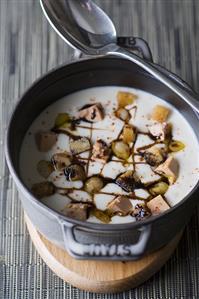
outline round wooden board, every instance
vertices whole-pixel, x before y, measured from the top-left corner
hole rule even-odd
[[[61,278],[74,286],[87,291],[99,293],[112,293],[121,292],[135,287],[143,283],[159,270],[169,258],[175,249],[182,235],[182,232],[175,237],[169,244],[157,251],[149,255],[148,255],[137,261],[122,262],[116,261],[101,261],[77,260],[73,258],[66,252],[53,244],[37,231],[27,216],[25,215],[26,224],[32,240],[38,252],[46,264]]]

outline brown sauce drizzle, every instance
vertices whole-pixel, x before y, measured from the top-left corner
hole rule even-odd
[[[121,163],[124,165],[128,165],[147,164],[145,161],[141,162],[135,162],[135,156],[139,156],[142,157],[142,153],[139,151],[144,151],[157,144],[165,144],[157,139],[148,132],[143,132],[136,129],[136,134],[135,139],[130,149],[132,157],[132,162],[121,160],[113,160],[113,153],[110,154],[109,160],[105,163],[111,162]],[[140,181],[140,183],[135,185],[134,189],[142,189],[146,190],[149,194],[148,198],[143,198],[135,195],[134,190],[125,195],[131,199],[143,200],[145,203],[154,197],[150,190],[153,185],[159,182],[166,182],[168,185],[168,180],[164,176],[160,175],[161,179],[151,182],[145,184]],[[105,130],[109,131],[111,130],[101,128],[97,128],[93,127],[93,123],[85,120],[86,119],[72,119],[71,130],[74,131],[77,127],[90,130],[90,134],[89,139],[92,140],[92,134],[93,130]],[[78,201],[74,199],[68,194],[75,190],[84,191],[84,184],[83,187],[79,189],[77,188],[65,188],[55,187],[55,192],[68,197],[72,203],[85,203],[85,201]],[[92,147],[89,151],[89,158],[79,157],[76,155],[72,155],[72,163],[78,163],[82,165],[86,166],[87,179],[89,179],[88,175],[89,165],[91,161],[92,151]],[[134,152],[134,148],[137,138],[139,134],[147,135],[154,141],[150,144],[137,148],[137,153]],[[57,134],[64,134],[73,140],[77,140],[84,136],[79,136],[72,133],[66,130],[59,128],[52,128],[51,131]],[[113,183],[118,185],[116,182],[117,178],[123,174],[121,173],[114,179],[102,176],[102,172],[105,165],[104,164],[99,174],[97,175],[93,175],[90,177],[96,176],[100,177],[103,181],[104,188],[108,183]],[[102,211],[97,209],[94,202],[94,198],[95,194],[90,194],[93,201],[88,203],[92,205],[89,214],[94,216],[94,211],[99,211],[111,219],[112,216],[108,210]],[[118,196],[119,194],[116,193],[99,191],[97,194]],[[121,136],[124,126],[123,126],[117,137],[114,141],[121,140]],[[85,121],[90,123],[90,127],[85,126],[81,125],[81,121]],[[79,111],[86,108],[92,106],[92,104],[85,104]],[[137,106],[135,106],[130,109],[134,109],[136,114],[137,110]],[[163,196],[165,201],[168,203],[164,196]],[[171,141],[172,137],[171,135],[170,139]],[[154,171],[152,167],[152,171]]]
[[[111,131],[113,130],[100,128],[92,127],[93,132],[94,130],[105,131]],[[75,127],[78,127],[76,128],[90,129],[91,129],[91,127],[83,126],[79,125]],[[92,121],[91,124],[93,124]]]

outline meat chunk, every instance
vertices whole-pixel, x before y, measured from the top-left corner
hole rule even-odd
[[[84,221],[88,218],[88,210],[90,206],[89,204],[77,203],[73,203],[66,205],[64,209],[62,211],[63,215],[77,220]]]
[[[158,122],[162,123],[166,121],[169,115],[170,111],[169,109],[165,107],[160,105],[156,105],[153,110],[151,117],[153,120]]]
[[[108,145],[101,139],[98,139],[94,145],[93,148],[92,155],[91,159],[95,161],[97,161],[104,162],[104,163],[108,161],[110,154],[110,149]]]
[[[169,157],[168,157],[166,161],[158,166],[155,170],[156,173],[161,174],[167,178],[170,184],[170,185],[175,183],[176,180],[178,175],[179,166],[177,160],[171,156]]]
[[[78,117],[86,120],[90,122],[97,122],[103,120],[104,116],[104,111],[102,106],[101,103],[95,103],[95,104],[84,107],[79,111],[78,116]]]
[[[54,194],[55,192],[55,187],[52,182],[43,181],[45,182],[37,183],[33,185],[31,190],[34,196],[40,199],[44,197],[50,196]]]
[[[35,138],[36,143],[38,150],[42,152],[46,152],[50,150],[55,144],[57,140],[57,137],[55,133],[50,131],[48,132],[40,132],[36,133]]]
[[[134,210],[132,214],[132,216],[136,218],[137,222],[138,221],[142,220],[150,216],[151,213],[150,212],[146,206],[144,205],[146,204],[137,204],[134,208]]]
[[[169,209],[170,208],[166,201],[165,201],[161,195],[158,195],[147,203],[147,206],[150,210],[152,214],[152,215],[156,215],[161,213]]]
[[[158,123],[154,124],[147,129],[149,129],[149,133],[153,136],[161,141],[163,141],[171,135],[171,125],[165,122],[161,123]]]
[[[155,146],[152,146],[152,147],[146,150],[143,155],[146,162],[151,166],[157,166],[162,163],[165,159],[165,154],[164,150],[159,148]]]
[[[117,197],[107,205],[108,210],[112,213],[114,214],[116,213],[124,216],[131,212],[131,211],[133,207],[131,203],[131,202],[128,197],[124,196],[119,196]]]
[[[88,150],[91,148],[90,140],[86,137],[79,137],[78,139],[74,140],[73,139],[69,142],[71,153],[75,155],[78,154],[79,154]]]
[[[116,180],[116,184],[121,187],[124,191],[129,192],[133,192],[135,188],[137,188],[141,187],[141,183],[139,179],[135,174],[134,172],[129,170],[119,176]]]

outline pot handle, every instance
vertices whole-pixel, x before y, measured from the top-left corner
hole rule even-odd
[[[117,43],[118,45],[131,51],[136,51],[140,52],[144,59],[148,60],[150,62],[155,65],[155,67],[169,77],[173,79],[187,91],[192,95],[196,97],[197,93],[193,90],[191,86],[184,81],[178,76],[160,65],[153,62],[153,59],[151,50],[148,44],[144,39],[137,37],[127,36],[129,37],[118,37],[117,39]],[[88,57],[81,52],[77,48],[74,52],[74,60],[79,59],[85,56],[86,57]]]
[[[122,47],[125,48],[126,48],[132,51],[136,51],[135,50],[141,53],[144,59],[149,60],[147,61],[153,62],[152,53],[148,44],[144,39],[137,37],[118,37],[117,40],[117,44]]]
[[[197,94],[189,84],[183,80],[177,75],[168,70],[164,67],[161,66],[161,65],[153,63],[157,69],[158,69],[166,75],[171,78],[175,80],[177,84],[181,85],[183,88],[193,96],[197,97],[198,96]]]
[[[63,219],[59,219],[63,234],[65,248],[69,253],[72,256],[77,259],[87,259],[104,260],[108,259],[109,260],[134,260],[140,258],[144,253],[150,237],[151,233],[151,225],[147,225],[140,228],[140,235],[138,240],[136,244],[83,244],[78,242],[75,238],[74,230],[78,228],[78,226],[66,223]]]
[[[131,51],[137,51],[141,53],[142,57],[150,62],[155,65],[155,67],[169,77],[175,80],[177,84],[181,85],[184,89],[192,95],[196,97],[197,97],[197,94],[190,85],[183,80],[178,76],[160,65],[153,62],[153,59],[151,50],[148,44],[144,39],[137,37],[132,37],[128,36],[130,37],[118,37],[117,39],[117,43],[118,45]]]
[[[144,39],[137,37],[118,37],[117,40],[117,44],[122,47],[132,51],[136,51],[140,52],[144,59],[148,60],[150,62],[155,65],[155,67],[169,77],[173,79],[187,91],[192,95],[196,97],[197,93],[193,91],[192,87],[178,76],[160,65],[153,62],[153,59],[151,50],[148,44]]]
[[[118,37],[117,39],[117,43],[118,45],[131,51],[138,51],[140,54],[141,52],[142,57],[152,63],[153,61],[152,54],[149,46],[147,42],[143,39],[142,38],[129,36],[130,37]],[[76,60],[85,57],[90,57],[81,52],[80,50],[76,49],[75,50],[73,55],[73,59]]]

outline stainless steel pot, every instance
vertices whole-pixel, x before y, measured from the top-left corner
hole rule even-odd
[[[124,224],[96,224],[74,220],[66,217],[52,210],[43,204],[33,196],[23,183],[20,177],[19,168],[19,156],[21,144],[25,134],[32,122],[46,107],[67,94],[90,87],[114,85],[125,86],[141,89],[163,98],[177,108],[190,124],[199,141],[199,117],[188,105],[169,89],[143,70],[134,64],[126,60],[108,56],[108,57],[86,59],[63,66],[50,72],[33,84],[23,96],[17,105],[10,121],[7,134],[6,149],[6,157],[8,166],[21,196],[21,200],[25,211],[34,225],[45,237],[66,250],[74,257],[80,259],[134,260],[139,258],[144,255],[157,249],[169,242],[180,230],[182,230],[190,218],[197,202],[199,182],[195,187],[182,201],[169,210],[160,215],[143,221]],[[119,42],[142,52],[144,59],[148,59],[152,61],[151,54],[146,42],[138,38],[119,38]],[[182,85],[185,90],[196,96],[190,87],[179,78],[165,69],[159,66],[160,70],[170,76],[176,84]]]

